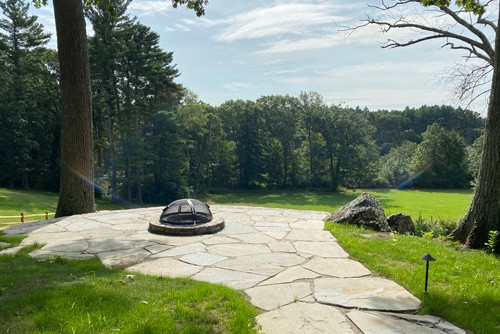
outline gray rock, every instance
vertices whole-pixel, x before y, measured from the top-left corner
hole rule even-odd
[[[10,243],[2,242],[0,242],[0,247],[6,247],[10,246]]]
[[[394,214],[389,216],[387,219],[390,229],[400,234],[414,234],[415,230],[415,227],[413,222],[411,216],[407,215],[403,215],[402,213],[397,213],[399,214]]]
[[[326,217],[325,220],[335,222],[337,223],[350,224],[367,227],[379,231],[388,231],[390,230],[384,210],[377,199],[373,196],[367,193],[363,193],[362,195]]]

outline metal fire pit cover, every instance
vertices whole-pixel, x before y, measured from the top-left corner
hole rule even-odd
[[[179,224],[191,224],[193,225],[206,223],[211,221],[213,217],[208,205],[201,201],[194,199],[180,199],[171,203],[164,209],[160,218],[160,223]]]
[[[181,199],[173,202],[163,209],[162,213],[158,222],[149,222],[149,231],[153,233],[172,235],[196,235],[214,233],[218,232],[224,228],[224,221],[219,218],[214,219],[209,207],[206,203],[195,199]]]

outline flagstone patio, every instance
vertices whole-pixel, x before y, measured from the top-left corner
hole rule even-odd
[[[108,267],[125,267],[128,271],[160,276],[183,277],[224,285],[244,291],[252,303],[264,311],[256,318],[261,331],[267,334],[300,333],[438,333],[457,334],[466,332],[437,317],[410,315],[419,309],[420,301],[395,282],[379,277],[375,277],[360,263],[351,259],[329,232],[323,230],[323,219],[328,213],[320,212],[235,206],[214,206],[210,208],[215,216],[225,220],[225,229],[215,234],[196,236],[168,236],[152,234],[147,231],[150,221],[158,221],[162,208],[149,208],[95,213],[9,227],[4,231],[8,234],[28,234],[20,246],[38,242],[46,245],[30,254],[35,257],[63,256],[69,258],[86,258],[96,256]],[[13,254],[15,249],[7,249],[1,252]]]

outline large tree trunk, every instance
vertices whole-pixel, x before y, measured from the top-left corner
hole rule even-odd
[[[95,205],[93,183],[93,142],[91,96],[87,40],[83,10],[82,0],[53,0],[61,78],[62,109],[61,122],[62,127],[61,134],[61,175],[59,197],[56,213],[58,217],[91,212],[95,211]]]
[[[499,71],[500,61],[500,32],[496,34],[495,48],[494,69],[484,137],[483,151],[476,190],[471,205],[467,214],[459,226],[452,232],[452,236],[470,248],[483,248],[488,239],[488,232],[492,230],[500,230],[500,75]]]

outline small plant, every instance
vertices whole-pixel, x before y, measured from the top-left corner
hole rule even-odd
[[[429,220],[423,218],[419,215],[417,219],[414,224],[415,226],[415,235],[418,236],[428,238],[434,238],[443,237],[448,235],[456,228],[457,224],[456,220],[438,218],[437,220],[433,220],[432,216]]]
[[[434,237],[434,233],[431,231],[427,231],[429,232],[424,232],[422,236],[422,238],[431,239],[435,238]]]
[[[489,251],[495,254],[500,254],[500,231],[489,231],[488,243],[486,245]]]

